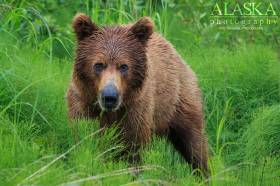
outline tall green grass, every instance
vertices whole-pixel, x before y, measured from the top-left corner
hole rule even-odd
[[[254,118],[249,126],[247,126],[247,130],[243,135],[243,139],[246,145],[244,149],[245,156],[244,159],[247,160],[251,160],[258,161],[264,158],[269,157],[274,157],[279,158],[280,140],[279,129],[280,125],[279,120],[280,122],[280,108],[278,104],[273,106],[267,107],[262,108],[254,114]]]
[[[99,0],[81,3],[77,1],[61,2],[51,1],[47,2],[35,1],[5,1],[1,4],[0,57],[0,185],[131,185],[279,185],[279,140],[280,70],[279,57],[274,44],[254,42],[228,43],[228,39],[220,37],[215,41],[212,31],[204,25],[205,17],[197,13],[203,13],[204,8],[194,8],[202,2],[180,1],[176,4],[172,1],[113,1],[107,2]],[[168,142],[155,136],[150,144],[142,150],[143,162],[137,170],[125,161],[117,161],[113,158],[123,147],[116,139],[117,131],[113,129],[99,132],[98,121],[82,121],[70,124],[67,117],[65,95],[72,71],[74,41],[70,26],[71,20],[76,11],[82,11],[90,15],[99,24],[127,23],[145,15],[151,16],[155,22],[157,31],[168,38],[198,75],[204,98],[206,131],[209,138],[210,157],[209,164],[211,174],[207,180],[199,179]],[[264,41],[267,37],[257,33],[259,41]],[[185,20],[185,14],[190,15],[190,21]],[[192,2],[194,7],[187,5]],[[198,34],[198,30],[204,32]],[[197,16],[201,17],[198,21]]]

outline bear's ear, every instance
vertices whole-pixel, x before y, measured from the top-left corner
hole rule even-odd
[[[98,27],[91,21],[90,17],[82,13],[77,13],[73,20],[72,26],[76,34],[77,39],[80,40],[81,40],[93,34],[93,32],[97,31],[98,29]]]
[[[148,17],[144,17],[140,19],[130,28],[130,30],[136,37],[140,42],[145,43],[146,43],[148,39],[149,39],[153,32],[153,24],[152,20]]]

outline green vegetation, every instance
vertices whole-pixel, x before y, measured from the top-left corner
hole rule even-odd
[[[151,1],[134,0],[128,1],[45,1],[0,1],[0,185],[58,185],[62,184],[73,185],[207,185],[206,181],[195,177],[193,172],[166,140],[156,138],[142,151],[144,162],[139,168],[140,174],[136,177],[134,169],[124,161],[114,161],[112,157],[123,147],[114,139],[117,130],[98,131],[98,122],[81,121],[75,124],[76,136],[69,126],[66,109],[65,94],[70,79],[75,44],[70,21],[76,12],[84,12],[90,15],[98,25],[132,22],[143,15],[151,16],[155,23],[157,31],[167,37],[198,75],[204,96],[206,128],[209,139],[211,156],[209,162],[211,174],[207,182],[211,185],[280,185],[280,62],[280,26],[266,27],[264,31],[221,31],[209,26],[208,16],[214,1],[195,0]],[[280,5],[278,1],[274,0],[275,5]]]

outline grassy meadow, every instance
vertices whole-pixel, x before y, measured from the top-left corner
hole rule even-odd
[[[142,0],[110,1],[103,0],[85,1],[0,0],[0,185],[143,185],[276,185],[280,185],[280,25],[266,28],[262,31],[222,31],[209,25],[208,14],[215,1],[177,0]],[[156,30],[169,40],[197,74],[203,94],[205,113],[206,132],[208,137],[210,154],[209,165],[211,174],[207,180],[196,177],[190,168],[171,146],[166,139],[154,137],[153,141],[142,150],[143,164],[139,165],[140,174],[136,176],[133,172],[133,167],[124,161],[116,161],[112,158],[122,147],[116,139],[116,129],[105,130],[101,136],[97,121],[80,121],[75,124],[75,135],[71,129],[67,116],[65,94],[71,75],[74,58],[75,40],[70,21],[77,12],[83,12],[91,16],[98,25],[129,23],[142,16],[150,16],[155,22]],[[277,0],[271,2],[280,5]]]

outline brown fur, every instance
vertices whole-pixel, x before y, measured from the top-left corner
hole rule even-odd
[[[153,133],[163,136],[167,136],[186,161],[192,164],[194,168],[201,168],[207,172],[207,143],[204,135],[203,112],[201,96],[196,77],[192,70],[182,59],[170,43],[158,34],[153,31],[153,24],[149,18],[143,18],[133,25],[129,25],[99,28],[91,21],[89,17],[83,14],[79,14],[74,19],[73,26],[77,36],[78,43],[72,79],[67,95],[68,96],[69,118],[74,119],[82,117],[92,119],[100,116],[101,110],[97,103],[97,99],[98,93],[103,86],[104,82],[108,77],[113,76],[117,79],[117,88],[122,96],[122,103],[119,109],[115,112],[105,112],[100,119],[101,127],[108,126],[113,123],[118,122],[118,126],[123,130],[122,134],[128,147],[135,150],[146,143],[149,142]],[[104,63],[108,66],[101,75],[94,75],[92,71],[92,67],[98,61]],[[118,71],[118,66],[123,63],[128,64],[129,68],[128,74],[122,76]]]

